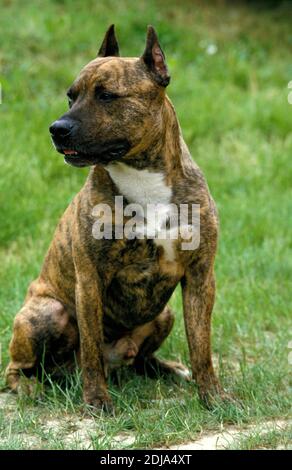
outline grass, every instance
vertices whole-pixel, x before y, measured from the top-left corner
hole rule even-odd
[[[279,430],[276,428],[263,433],[258,432],[254,432],[242,437],[230,446],[230,450],[244,450],[267,449],[272,449],[281,448],[281,450],[292,450],[291,442],[292,444],[292,427],[288,426],[285,430]]]
[[[57,221],[73,196],[83,184],[87,171],[66,167],[51,146],[48,131],[48,125],[66,109],[65,91],[83,65],[95,56],[106,28],[112,21],[116,23],[123,55],[139,55],[143,52],[146,23],[156,26],[166,53],[172,77],[169,94],[175,105],[185,137],[195,159],[204,171],[220,212],[221,232],[216,268],[218,291],[213,324],[213,348],[222,382],[243,401],[243,409],[219,404],[211,413],[200,406],[194,385],[146,380],[121,371],[119,386],[111,384],[110,389],[116,408],[116,417],[97,416],[89,432],[90,443],[97,449],[112,447],[116,434],[134,436],[129,448],[149,448],[195,438],[201,430],[214,430],[229,423],[241,424],[291,416],[291,367],[288,363],[288,343],[292,339],[291,302],[292,258],[291,254],[292,206],[291,188],[292,114],[287,99],[287,86],[292,77],[291,54],[291,3],[280,2],[273,8],[241,3],[185,1],[180,6],[172,0],[143,0],[135,4],[127,0],[99,2],[91,0],[71,2],[64,0],[45,2],[34,0],[27,2],[3,0],[0,21],[2,103],[0,107],[1,174],[0,185],[1,226],[0,235],[0,331],[2,347],[2,373],[8,361],[8,345],[13,317],[21,305],[29,282],[37,276]],[[65,438],[82,418],[81,387],[78,371],[63,388],[52,382],[42,397],[35,401],[20,396],[15,405],[0,408],[0,449],[17,449],[30,447],[53,448],[81,448],[87,445],[81,439],[68,443]],[[176,291],[171,302],[178,315],[174,330],[160,352],[160,356],[172,359],[180,358],[188,364],[188,354],[183,325],[180,292]],[[271,446],[287,441],[287,432],[279,432],[270,438]],[[241,441],[240,448],[258,447],[260,437]],[[65,425],[46,427],[45,423],[55,420]]]

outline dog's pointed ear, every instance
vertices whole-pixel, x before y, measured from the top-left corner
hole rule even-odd
[[[115,33],[114,23],[108,29],[106,33],[103,41],[98,53],[97,57],[115,56],[119,56],[119,47]]]
[[[159,43],[157,35],[155,29],[150,24],[147,29],[146,47],[144,52],[141,58],[149,70],[152,74],[155,80],[161,85],[165,87],[169,84],[170,77],[166,63],[164,54]]]

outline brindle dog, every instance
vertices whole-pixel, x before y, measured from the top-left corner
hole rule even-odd
[[[170,79],[164,55],[153,27],[148,27],[146,47],[141,58],[120,58],[113,24],[107,31],[97,58],[86,65],[68,91],[69,111],[51,125],[50,130],[55,147],[63,155],[66,162],[77,167],[92,166],[84,186],[66,210],[58,225],[39,276],[29,287],[25,303],[15,319],[10,349],[11,360],[6,373],[7,382],[11,389],[17,391],[23,375],[33,376],[43,357],[47,368],[68,363],[79,352],[83,376],[83,393],[85,402],[95,407],[111,406],[106,380],[107,367],[130,363],[139,373],[185,373],[186,369],[180,364],[161,361],[153,354],[169,334],[173,325],[174,317],[167,303],[179,282],[182,288],[184,317],[193,377],[197,384],[200,396],[208,401],[215,396],[226,396],[214,373],[211,357],[210,332],[211,315],[215,296],[214,263],[217,242],[218,224],[216,209],[201,171],[193,161],[182,137],[175,111],[165,91]],[[182,250],[180,240],[128,239],[95,239],[91,233],[94,222],[93,208],[100,203],[106,203],[114,209],[115,195],[123,195],[125,203],[144,203],[200,204],[200,246],[193,250]]]

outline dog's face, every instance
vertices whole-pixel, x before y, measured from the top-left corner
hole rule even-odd
[[[69,111],[51,125],[50,130],[55,147],[61,153],[65,155],[65,161],[75,166],[80,167],[99,163],[106,164],[116,160],[126,159],[138,152],[143,150],[143,145],[147,145],[155,139],[161,129],[161,110],[165,92],[165,86],[169,83],[169,78],[163,52],[160,48],[156,34],[152,27],[149,27],[145,52],[141,58],[118,58],[118,46],[112,25],[107,32],[97,58],[89,63],[81,72],[68,91]]]

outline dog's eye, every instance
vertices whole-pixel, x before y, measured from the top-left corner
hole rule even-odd
[[[115,98],[115,95],[111,94],[113,93],[105,92],[104,92],[99,95],[99,99],[102,101],[110,101]]]
[[[98,86],[96,89],[96,96],[99,101],[106,102],[110,102],[118,98],[118,95],[115,94],[110,92],[101,90]]]

